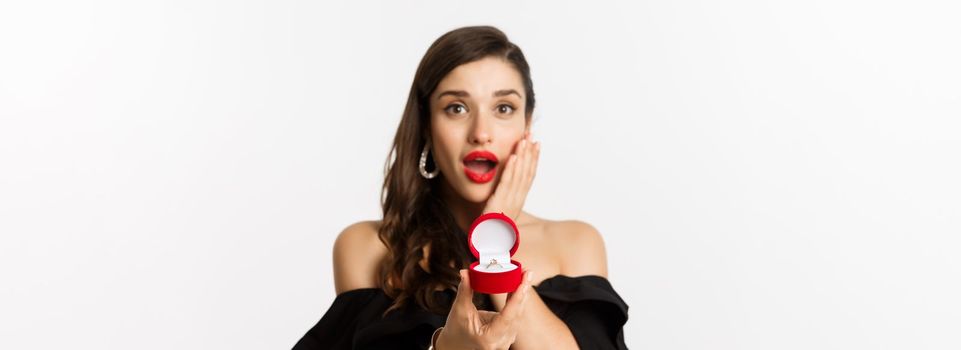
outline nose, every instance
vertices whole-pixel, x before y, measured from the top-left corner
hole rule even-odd
[[[492,142],[491,138],[490,123],[486,115],[479,113],[474,116],[469,135],[469,142],[473,144],[483,145]]]

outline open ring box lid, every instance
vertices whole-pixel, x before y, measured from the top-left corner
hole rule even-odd
[[[515,291],[522,281],[522,265],[511,258],[519,246],[519,231],[514,221],[502,213],[485,213],[473,221],[468,236],[468,240],[471,252],[479,261],[472,263],[469,269],[469,275],[472,289],[480,293],[493,294],[506,293]],[[490,264],[494,259],[499,266]]]

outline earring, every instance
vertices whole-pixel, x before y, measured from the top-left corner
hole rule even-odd
[[[434,171],[429,173],[426,169],[427,159],[430,144],[426,144],[421,154],[419,165],[419,171],[422,176],[427,179],[431,179],[438,175],[439,171],[439,166]]]

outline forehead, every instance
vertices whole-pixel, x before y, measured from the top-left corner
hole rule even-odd
[[[432,95],[433,100],[438,94],[446,90],[462,90],[467,92],[473,97],[491,97],[494,91],[509,89],[515,89],[520,95],[524,93],[521,74],[508,61],[494,57],[488,57],[483,59],[463,64],[457,67],[441,80]]]

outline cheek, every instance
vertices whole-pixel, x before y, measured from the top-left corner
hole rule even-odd
[[[524,133],[523,129],[519,131],[512,131],[512,135],[509,137],[510,143],[507,147],[511,152],[512,154],[515,153],[517,146],[518,145],[520,141],[524,139]]]
[[[435,161],[441,163],[441,166],[445,166],[453,161],[458,157],[459,147],[454,141],[451,134],[447,133],[435,133],[432,137],[433,146],[432,147],[434,154],[433,156]]]
[[[436,138],[433,140],[432,149],[433,157],[435,160],[435,162],[440,161],[446,161],[449,157],[450,153],[450,149],[448,145],[442,140]]]

